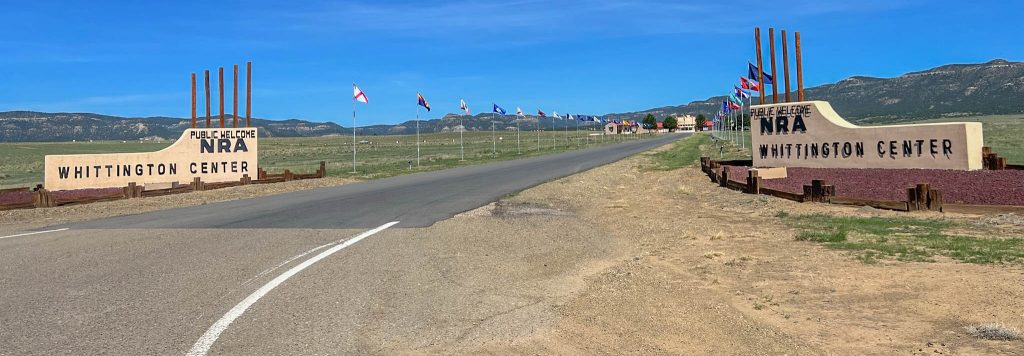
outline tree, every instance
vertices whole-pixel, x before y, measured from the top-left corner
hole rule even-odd
[[[675,131],[678,125],[678,120],[673,116],[669,116],[663,119],[663,127],[667,129],[671,132]]]
[[[695,131],[703,131],[705,126],[706,118],[703,114],[698,114],[695,120]]]
[[[651,114],[647,114],[645,118],[644,118],[642,122],[644,126],[645,129],[652,129],[656,128],[657,124],[657,119]]]

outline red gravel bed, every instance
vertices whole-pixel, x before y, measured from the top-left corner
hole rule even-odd
[[[928,183],[932,189],[942,190],[944,203],[952,203],[989,205],[1011,205],[1024,206],[1024,170],[1010,170],[994,171],[990,170],[970,171],[917,169],[833,169],[811,168],[788,168],[788,177],[783,179],[762,180],[762,186],[769,188],[798,194],[802,194],[804,185],[817,178],[835,186],[836,195],[841,197],[901,201],[906,200],[906,188],[914,187],[919,183]],[[730,180],[745,182],[748,168],[732,166],[730,170]]]

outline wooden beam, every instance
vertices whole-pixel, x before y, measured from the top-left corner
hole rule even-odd
[[[778,92],[777,83],[778,79],[776,71],[775,44],[774,28],[769,28],[769,41],[770,55],[771,75],[773,80],[772,87],[772,93],[773,103],[778,103]]]
[[[196,127],[197,114],[196,99],[196,76],[194,72],[191,75],[191,129]]]
[[[786,103],[791,102],[791,94],[789,65],[788,54],[787,35],[785,30],[781,30],[782,40],[782,44],[783,66],[784,70],[785,98]]]
[[[233,102],[232,125],[233,129],[238,127],[238,66],[237,64],[233,66]]]
[[[795,32],[796,70],[798,93],[798,101],[802,102],[805,101],[803,81],[802,55],[801,48],[801,41],[800,32]]]
[[[219,119],[220,128],[225,128],[224,107],[224,74],[223,67],[219,67]]]
[[[246,83],[246,111],[245,115],[246,119],[246,127],[250,127],[251,123],[251,87],[252,79],[251,75],[252,61],[248,61],[246,67],[246,76],[247,74]]]
[[[210,79],[209,70],[204,70],[205,78],[205,95],[206,117],[206,128],[209,128],[211,125],[211,106]]]
[[[756,52],[756,56],[758,73],[755,74],[758,76],[759,96],[759,104],[765,104],[765,90],[763,78],[762,54],[760,34],[760,30],[758,26],[755,29]]]

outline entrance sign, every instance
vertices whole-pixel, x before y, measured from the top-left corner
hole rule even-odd
[[[827,101],[807,101],[753,106],[750,109],[754,167],[862,168],[906,168],[972,170],[982,169],[982,151],[983,139],[981,123],[964,122],[861,127],[848,122],[837,114]]]
[[[258,128],[219,128],[187,129],[174,144],[158,152],[101,154],[61,155],[49,155],[45,157],[45,189],[52,190],[123,187],[132,182],[141,185],[157,183],[190,182],[197,176],[205,182],[237,181],[245,175],[254,177],[258,171]]]

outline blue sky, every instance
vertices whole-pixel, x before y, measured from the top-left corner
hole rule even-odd
[[[803,32],[806,86],[833,82],[853,75],[890,76],[950,63],[984,62],[995,58],[1024,59],[1017,27],[1024,3],[985,1],[861,0],[775,1],[774,8],[760,7],[766,1],[658,1],[654,0],[596,1],[259,1],[4,1],[0,23],[0,111],[19,110],[90,112],[123,116],[189,116],[189,73],[210,69],[215,88],[217,66],[225,66],[226,84],[230,89],[230,65],[254,61],[253,117],[280,119],[295,118],[351,124],[351,83],[357,82],[372,101],[359,107],[359,125],[400,122],[415,117],[416,91],[422,92],[435,110],[422,118],[436,118],[458,110],[459,98],[465,98],[475,112],[488,111],[493,101],[512,112],[517,105],[529,113],[537,110],[598,114],[632,111],[699,100],[726,92],[745,70],[746,60],[753,57],[753,26]]]

